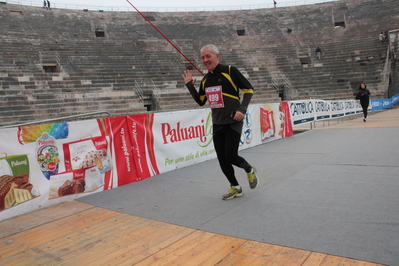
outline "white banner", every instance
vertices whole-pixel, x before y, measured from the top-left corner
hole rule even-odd
[[[289,104],[292,120],[294,126],[300,124],[302,124],[315,121],[315,111],[314,100],[305,100],[301,101],[290,101]]]
[[[212,121],[210,109],[199,109],[180,111],[169,113],[156,113],[154,116],[153,130],[154,140],[154,151],[159,171],[162,173],[215,158],[216,156],[212,140]]]
[[[80,194],[70,194],[62,197],[58,195],[58,186],[54,192],[49,188],[54,185],[49,177],[66,173],[64,153],[62,149],[63,144],[81,139],[97,136],[101,136],[96,120],[87,120],[71,123],[60,123],[41,125],[36,125],[12,128],[8,128],[0,130],[0,139],[2,140],[0,144],[0,173],[1,181],[8,184],[8,190],[6,195],[0,195],[1,204],[0,220],[61,202],[67,201],[78,197]],[[21,194],[20,198],[11,196],[15,190],[15,195]],[[65,179],[60,186],[67,182],[72,180]],[[19,159],[25,156],[27,160]],[[24,164],[28,167],[22,170]],[[89,191],[95,191],[91,186]],[[86,189],[81,186],[82,192]],[[102,187],[98,186],[100,191]],[[7,176],[12,179],[8,180]]]
[[[289,104],[292,117],[293,125],[298,125],[315,121],[321,120],[338,118],[352,115],[363,112],[358,100],[343,100],[329,101],[313,99],[309,100],[295,101],[290,101]]]

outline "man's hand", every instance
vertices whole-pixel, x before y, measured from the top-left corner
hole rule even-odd
[[[239,121],[243,120],[245,116],[244,114],[238,111],[236,111],[233,118],[234,120]]]
[[[184,71],[182,75],[185,84],[190,83],[188,82],[192,81],[192,84],[195,85],[196,81],[196,79],[193,79],[192,72],[193,71],[188,69]]]

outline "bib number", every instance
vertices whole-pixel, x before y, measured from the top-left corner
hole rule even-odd
[[[211,87],[205,88],[205,92],[210,105],[210,108],[223,108],[224,106],[223,98],[222,93],[222,87],[220,86],[213,86],[215,87]]]

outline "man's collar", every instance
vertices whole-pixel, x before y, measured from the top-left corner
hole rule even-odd
[[[215,69],[217,73],[218,68],[219,70],[220,64],[219,62],[218,65],[215,67],[213,71],[208,71],[213,74],[215,71]]]

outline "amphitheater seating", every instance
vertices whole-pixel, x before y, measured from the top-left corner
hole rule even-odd
[[[198,108],[185,88],[181,76],[182,71],[190,64],[159,33],[136,12],[104,12],[60,9],[46,10],[42,8],[0,3],[0,126],[103,110],[107,110],[113,115]],[[184,54],[198,66],[202,68],[198,52],[201,46],[210,43],[216,44],[221,50],[221,63],[236,65],[250,80],[256,91],[252,102],[261,103],[310,98],[333,99],[352,98],[360,81],[366,82],[374,98],[385,98],[387,93],[384,81],[384,70],[388,46],[379,42],[378,37],[379,32],[399,28],[399,3],[395,0],[348,0],[320,4],[268,9],[208,12],[172,13],[145,13],[159,30],[181,49]],[[323,50],[323,60],[317,60],[315,53],[316,46]],[[202,75],[194,70],[198,81]],[[96,37],[97,32],[104,33],[103,37]],[[289,34],[287,28],[293,29]]]

